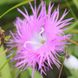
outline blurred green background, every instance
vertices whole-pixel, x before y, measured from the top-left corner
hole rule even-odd
[[[6,54],[6,48],[7,48],[5,43],[9,37],[9,31],[14,29],[14,27],[13,23],[16,18],[16,17],[20,16],[18,17],[22,17],[20,13],[18,12],[16,8],[17,8],[16,4],[17,5],[19,6],[17,7],[23,10],[24,10],[23,7],[23,6],[26,7],[30,15],[31,13],[31,11],[27,0],[0,0],[0,27],[4,30],[5,34],[4,32],[5,36],[4,39],[4,43],[3,45],[5,46],[0,45],[0,78],[31,78],[31,75],[32,71],[29,67],[29,69],[24,71],[18,70],[18,69],[14,67],[14,65],[10,60],[12,56],[11,54],[9,57],[7,52]],[[53,0],[52,1],[55,5],[54,7],[56,8],[59,4],[60,8],[60,12],[62,13],[66,8],[69,12],[69,15],[68,13],[67,18],[69,17],[73,17],[75,19],[72,21],[72,25],[68,26],[68,31],[64,32],[67,34],[67,33],[72,34],[72,38],[71,39],[76,42],[78,42],[78,0]],[[68,69],[64,66],[63,67],[60,78],[78,78],[78,70],[74,70]],[[71,43],[67,48],[67,53],[70,55],[74,55],[77,59],[78,57],[78,45],[74,44],[73,43],[72,41]],[[54,68],[53,70],[47,71],[47,75],[45,76],[44,74],[44,78],[59,78],[59,73],[60,69],[57,69],[54,65],[53,69]],[[40,72],[36,72],[35,74],[35,78],[42,78],[40,74],[38,73]],[[3,16],[2,15],[9,9],[13,7],[16,7],[14,8],[8,12]],[[51,0],[45,0],[47,4],[48,7],[48,4]],[[37,0],[37,5],[39,5],[40,1],[41,0]],[[61,56],[60,59],[61,57],[61,59],[65,57]],[[32,3],[33,5],[33,0]],[[1,34],[0,36],[1,38]],[[22,3],[24,4],[21,4]]]

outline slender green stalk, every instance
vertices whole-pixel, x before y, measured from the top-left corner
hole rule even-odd
[[[58,78],[61,78],[61,76],[63,69],[63,62],[60,68],[59,74]]]
[[[2,45],[0,48],[0,55],[2,52],[2,55],[0,57],[0,75],[1,77],[0,78],[12,78],[9,65],[10,64],[4,62],[8,61],[7,62],[9,61],[6,59],[6,55],[7,54],[3,53],[5,51]],[[5,64],[4,66],[2,65]],[[2,68],[2,66],[3,66],[3,67]]]
[[[3,13],[0,17],[0,19],[8,13],[14,9],[27,3],[30,1],[34,1],[32,0],[26,0],[22,2],[18,4],[17,4]]]

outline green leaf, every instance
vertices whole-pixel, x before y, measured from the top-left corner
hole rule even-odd
[[[19,7],[20,6],[21,6],[29,2],[30,1],[34,1],[32,0],[26,0],[14,6],[3,13],[0,17],[0,19],[8,13],[14,9]]]
[[[73,0],[73,2],[78,9],[78,0]]]
[[[37,71],[35,71],[34,76],[34,78],[42,78],[41,74]],[[28,68],[28,70],[31,76],[32,76],[32,71],[34,71],[30,68]]]
[[[70,70],[71,74],[72,75],[67,78],[78,78],[78,70]]]
[[[46,4],[49,5],[50,0],[46,0]]]
[[[1,78],[12,78],[11,75],[9,64],[5,62],[8,62],[7,58],[6,60],[6,56],[5,51],[2,45],[0,48],[0,70]]]
[[[27,71],[22,71],[20,78],[30,78],[30,75],[29,70],[25,70]]]
[[[70,12],[75,19],[76,21],[77,19],[77,18],[70,4],[71,1],[65,0],[66,3],[70,10]]]
[[[67,29],[68,30],[65,30],[66,35],[68,33],[78,33],[78,30],[74,28],[78,26],[78,21],[76,21],[70,25]]]

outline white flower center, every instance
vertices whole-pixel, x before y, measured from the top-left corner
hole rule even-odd
[[[37,34],[33,37],[32,38],[30,41],[26,41],[24,45],[25,48],[26,46],[26,44],[30,44],[33,48],[35,50],[39,49],[46,41],[46,37],[43,35],[44,29],[45,28],[41,28],[41,29],[40,33]]]

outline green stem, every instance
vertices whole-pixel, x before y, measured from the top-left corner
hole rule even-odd
[[[10,68],[8,63],[5,63],[6,61],[9,61],[6,59],[6,54],[5,53],[3,53],[5,50],[4,50],[3,46],[0,47],[0,52],[2,55],[0,55],[0,68],[1,70],[0,70],[0,78],[12,78],[12,76],[11,76]],[[4,67],[2,68],[3,64],[5,64]],[[2,68],[2,69],[1,68]]]
[[[0,19],[8,13],[14,9],[27,3],[30,1],[34,1],[32,0],[26,0],[22,2],[18,4],[17,4],[3,13],[0,17]]]

